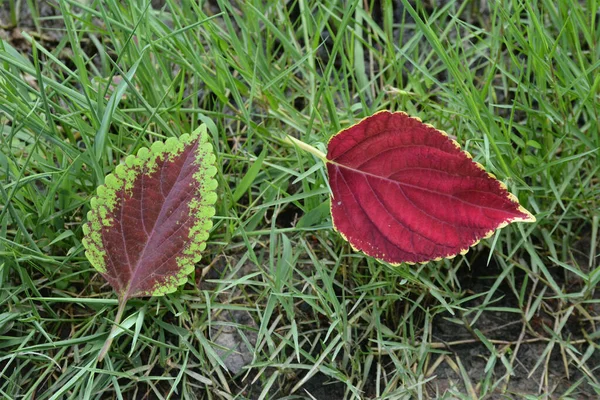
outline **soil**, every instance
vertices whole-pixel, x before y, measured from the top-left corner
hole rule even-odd
[[[543,396],[548,399],[562,398],[562,394],[575,382],[581,378],[581,370],[571,364],[566,368],[559,344],[554,347],[551,352],[545,354],[548,344],[547,338],[551,337],[554,321],[552,314],[563,311],[569,306],[558,302],[547,304],[547,313],[533,315],[529,329],[525,328],[521,319],[510,312],[484,312],[475,324],[468,328],[463,324],[451,322],[458,317],[448,314],[439,316],[435,319],[432,331],[433,341],[446,344],[445,349],[451,352],[449,356],[453,361],[460,360],[474,387],[486,376],[486,363],[492,353],[477,337],[472,331],[478,329],[489,339],[510,343],[510,347],[496,344],[496,350],[501,352],[504,348],[511,348],[504,354],[508,360],[515,357],[513,374],[506,385],[507,394],[490,393],[484,398],[491,399],[523,398],[527,395]],[[484,253],[480,261],[473,264],[471,270],[464,269],[458,278],[467,293],[486,293],[502,270],[495,264],[486,265]],[[466,391],[460,373],[452,363],[443,362],[431,373],[437,377],[429,386],[429,394],[442,393],[447,389],[454,388],[462,393]],[[573,312],[563,331],[563,337],[570,336],[572,341],[583,338],[581,325],[585,318]],[[495,298],[502,297],[500,303],[493,303],[497,307],[519,307],[514,293],[504,281],[495,293]],[[593,389],[585,382],[569,395],[576,399],[592,399],[597,397]],[[494,377],[499,378],[505,376],[508,372],[499,359],[493,371]],[[593,370],[600,362],[600,356],[594,354],[585,364]],[[472,310],[482,303],[483,299],[479,299],[465,304],[466,308]],[[554,277],[559,286],[566,284],[565,279],[556,273]],[[462,320],[470,321],[474,318],[474,313]],[[577,349],[584,353],[587,344]],[[516,343],[520,343],[517,351]],[[521,277],[516,273],[516,279]]]
[[[16,49],[27,54],[31,54],[31,48],[29,42],[23,37],[23,33],[27,33],[35,39],[40,41],[43,46],[51,48],[56,45],[64,35],[64,24],[60,15],[60,10],[55,2],[38,1],[38,11],[40,18],[38,27],[34,22],[31,11],[26,2],[21,2],[21,6],[15,20],[12,20],[10,12],[10,2],[3,1],[0,7],[0,39],[6,40]]]

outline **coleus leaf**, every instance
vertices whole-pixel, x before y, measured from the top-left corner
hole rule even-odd
[[[393,264],[425,262],[464,254],[482,239],[490,237],[494,231],[512,222],[533,222],[536,218],[520,205],[517,198],[507,191],[506,186],[489,173],[445,133],[404,113],[381,111],[338,133],[329,140],[327,156],[312,151],[326,161],[331,191],[331,211],[334,228],[356,249],[376,258]],[[311,151],[309,145],[292,140],[303,148]]]
[[[213,206],[216,200],[215,157],[204,124],[193,133],[153,143],[151,147],[139,149],[137,156],[130,155],[105,180],[105,184],[97,188],[97,196],[92,199],[87,223],[83,226],[84,234],[83,242],[87,258],[116,291],[119,297],[119,311],[115,320],[118,324],[127,299],[134,297],[158,296],[175,291],[183,283],[201,257],[201,251],[205,248],[215,211]],[[101,359],[111,343],[107,343],[100,355]]]

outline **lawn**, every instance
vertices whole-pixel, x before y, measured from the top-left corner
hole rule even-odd
[[[427,399],[594,398],[600,395],[600,237],[600,4],[595,0],[418,1],[382,0],[315,1],[135,0],[7,0],[0,4],[0,397],[10,399]],[[403,111],[445,131],[512,192],[538,222],[511,224],[456,258],[422,264],[392,266],[355,251],[332,227],[327,169],[321,160],[285,141],[288,134],[325,152],[329,137],[380,110]],[[205,123],[216,155],[218,198],[207,248],[187,282],[171,295],[130,299],[108,355],[101,363],[97,358],[117,314],[117,295],[86,258],[82,242],[84,225],[96,189],[125,157],[154,142],[194,131]]]

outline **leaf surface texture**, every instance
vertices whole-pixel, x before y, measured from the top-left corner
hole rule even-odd
[[[99,187],[97,196],[92,201],[87,223],[84,227],[86,255],[93,265],[111,285],[123,300],[133,297],[162,295],[173,291],[187,279],[187,275],[194,269],[194,264],[199,261],[212,224],[217,183],[213,178],[216,171],[212,147],[207,141],[206,127],[201,127],[195,133],[154,143],[150,149],[142,148],[136,156],[130,156],[107,177],[104,185]]]
[[[508,192],[505,185],[487,172],[443,132],[403,113],[392,113],[383,111],[367,118],[332,137],[328,146],[327,165],[332,195],[331,209],[334,227],[357,249],[376,258],[392,263],[423,262],[449,257],[464,253],[481,239],[491,236],[495,230],[515,221],[535,221],[533,215],[519,205],[517,198]]]

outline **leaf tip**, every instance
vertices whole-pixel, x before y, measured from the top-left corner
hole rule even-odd
[[[513,218],[508,222],[526,222],[531,223],[536,222],[536,218],[534,215],[521,205],[517,197],[513,193],[508,192],[508,197],[517,207],[518,212],[522,214],[523,216]],[[500,182],[504,190],[508,190],[504,183]]]
[[[519,205],[518,209],[521,213],[525,215],[525,217],[521,217],[514,220],[514,222],[520,222],[533,223],[537,221],[536,217],[530,212],[526,209],[523,206]]]

